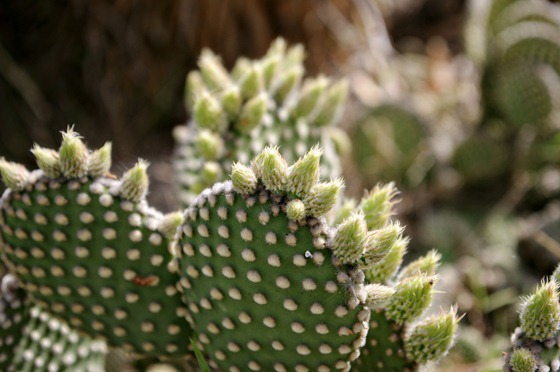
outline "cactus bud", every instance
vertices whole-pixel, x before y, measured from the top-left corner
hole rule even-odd
[[[229,120],[233,121],[239,114],[241,107],[242,101],[241,94],[239,89],[236,85],[232,85],[223,92],[221,96],[221,104]]]
[[[194,105],[198,97],[202,95],[202,93],[205,89],[205,85],[203,81],[202,75],[197,71],[192,71],[188,73],[185,84],[186,85],[185,90],[184,103],[186,111],[192,113]]]
[[[306,204],[307,214],[314,217],[319,217],[325,214],[331,210],[337,202],[340,191],[344,186],[344,183],[342,179],[337,179],[333,181],[320,183],[315,184],[304,199],[304,203]]]
[[[62,132],[62,143],[59,150],[59,155],[60,167],[62,174],[68,177],[82,177],[87,173],[88,167],[88,152],[86,147],[78,133],[74,132],[73,128],[68,128],[66,132]]]
[[[398,283],[395,287],[395,294],[389,300],[385,309],[386,316],[400,325],[417,317],[428,307],[431,302],[433,293],[433,285],[438,278],[435,276],[419,275],[415,277],[408,278]]]
[[[242,78],[240,82],[240,87],[241,95],[244,99],[248,99],[255,96],[262,90],[263,84],[263,80],[262,73],[259,66],[253,65]]]
[[[352,264],[358,261],[362,256],[367,236],[367,227],[362,214],[352,214],[349,218],[343,221],[337,228],[333,241],[333,251],[340,260],[345,264]]]
[[[425,255],[426,256],[421,257],[410,263],[399,272],[397,279],[399,281],[409,277],[415,276],[421,274],[431,275],[435,275],[437,268],[440,264],[441,256],[436,250],[432,250]]]
[[[379,261],[365,271],[367,279],[371,282],[385,282],[392,277],[400,266],[407,249],[408,239],[406,238],[402,238],[397,240],[389,252]]]
[[[341,114],[348,94],[348,82],[345,80],[341,80],[329,88],[321,104],[321,109],[313,121],[316,126],[326,126],[336,121]]]
[[[300,82],[304,74],[304,70],[302,66],[296,65],[288,71],[280,76],[274,87],[274,96],[277,102],[284,102],[289,95]]]
[[[231,72],[232,79],[237,82],[241,81],[246,75],[250,70],[252,66],[252,62],[248,59],[244,57],[239,57],[236,61],[234,66]]]
[[[392,208],[394,203],[392,200],[398,192],[392,182],[388,184],[384,185],[377,184],[374,188],[360,203],[359,207],[363,212],[369,229],[373,230],[383,228],[387,223],[389,218],[392,214]]]
[[[0,174],[2,175],[2,179],[5,185],[9,188],[15,191],[19,191],[24,189],[27,183],[29,176],[29,172],[23,165],[11,162],[6,161],[4,158],[0,158]]]
[[[285,59],[289,64],[290,65],[295,65],[302,64],[305,57],[305,51],[303,45],[299,44],[293,46],[287,50]]]
[[[201,130],[199,134],[196,139],[196,144],[198,148],[200,155],[206,160],[215,160],[219,158],[222,154],[224,150],[224,146],[222,138],[218,135],[214,133],[209,130]]]
[[[232,84],[227,71],[222,64],[220,58],[208,49],[204,49],[201,54],[198,64],[204,80],[208,86],[212,89],[223,89]]]
[[[194,119],[200,128],[207,128],[214,131],[222,132],[227,129],[228,124],[224,110],[216,98],[207,92],[203,92],[201,96],[196,101],[194,105]]]
[[[304,82],[294,113],[296,117],[305,117],[309,115],[316,107],[319,99],[327,87],[328,85],[328,79],[323,76],[321,76],[315,79],[309,79]]]
[[[287,206],[286,213],[289,219],[296,221],[302,220],[305,216],[306,215],[306,211],[304,203],[300,200],[299,199],[295,199],[288,202]]]
[[[398,223],[394,224],[391,224],[382,229],[368,232],[368,236],[365,248],[364,256],[359,265],[364,269],[372,267],[384,258],[391,250],[394,245],[401,237],[402,233],[402,229]]]
[[[377,309],[382,308],[386,304],[388,300],[396,291],[392,288],[384,285],[378,284],[369,284],[365,286],[365,290],[367,294],[366,303],[367,306],[373,309]]]
[[[280,55],[275,55],[267,58],[262,62],[263,80],[264,84],[266,88],[270,88],[270,86],[273,81],[276,74],[278,70],[278,66],[280,62]]]
[[[534,354],[528,349],[524,348],[519,348],[514,350],[511,356],[510,362],[509,363],[511,367],[514,372],[532,372],[537,369],[537,365]]]
[[[316,184],[319,179],[319,173],[320,159],[324,151],[319,146],[315,146],[288,169],[289,175],[287,188],[289,192],[293,193],[301,197],[302,196],[308,194],[312,187]]]
[[[452,308],[449,312],[433,316],[419,323],[405,339],[405,347],[408,358],[420,364],[424,364],[429,361],[435,361],[445,355],[452,345],[457,326],[459,319],[456,314],[456,308]]]
[[[183,222],[183,212],[172,212],[165,215],[159,224],[158,229],[167,239],[171,240],[174,238],[178,228]]]
[[[558,294],[558,286],[556,281],[553,279],[549,281],[541,283],[541,285],[534,294],[527,298],[523,304],[520,316],[521,326],[529,338],[539,341],[543,341],[554,336],[560,326],[560,308]]]
[[[147,174],[147,168],[150,164],[148,162],[140,159],[134,167],[130,169],[122,176],[120,190],[122,197],[136,203],[140,202],[145,196],[147,192],[149,184],[149,180]]]
[[[277,147],[272,147],[268,146],[257,157],[253,163],[253,169],[258,178],[260,176],[263,183],[267,189],[274,192],[278,192],[284,189],[286,183],[288,168],[285,159],[280,154]]]
[[[31,151],[36,158],[37,164],[47,177],[52,178],[58,178],[61,174],[58,151],[57,153],[55,150],[40,147],[36,143]]]
[[[375,238],[376,242],[376,247],[375,252],[381,253],[384,256],[390,250],[397,240],[401,238],[404,228],[400,226],[400,221],[391,222],[387,225],[381,229],[375,230],[373,234]]]
[[[241,194],[246,195],[254,193],[256,189],[258,182],[257,178],[255,174],[252,169],[240,163],[234,163],[232,166],[231,178],[234,189]]]
[[[201,178],[206,185],[211,185],[219,180],[222,176],[222,170],[220,164],[212,161],[208,161],[203,166],[201,174]]]
[[[286,40],[278,36],[271,44],[266,54],[269,57],[278,56],[282,56],[286,53],[287,45]]]
[[[267,110],[267,99],[266,94],[262,93],[250,99],[243,107],[236,123],[236,129],[243,133],[247,133],[260,124]]]
[[[95,177],[104,175],[110,170],[112,162],[111,157],[112,144],[110,142],[106,142],[103,147],[92,152],[90,156],[89,167],[89,171],[91,175]]]

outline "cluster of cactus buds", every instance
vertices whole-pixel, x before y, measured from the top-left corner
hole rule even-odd
[[[344,133],[338,131],[334,136],[332,124],[340,117],[347,94],[347,85],[346,81],[332,82],[324,76],[303,79],[304,71],[303,64],[304,52],[301,45],[288,48],[284,39],[277,39],[262,59],[253,61],[242,58],[238,60],[231,73],[226,70],[218,57],[208,50],[204,50],[199,60],[200,71],[191,71],[186,79],[185,102],[187,110],[192,113],[192,121],[186,125],[175,128],[174,134],[177,145],[174,162],[175,172],[175,184],[179,201],[185,206],[203,189],[227,178],[234,161],[248,162],[267,145],[279,145],[288,161],[294,161],[305,153],[312,146],[321,143],[326,152],[328,164],[323,165],[322,176],[337,177],[341,171],[333,140],[343,143]]]

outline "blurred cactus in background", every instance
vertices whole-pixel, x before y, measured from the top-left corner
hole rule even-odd
[[[288,48],[284,39],[277,39],[262,59],[253,61],[243,58],[238,60],[231,73],[227,72],[218,57],[208,50],[203,51],[199,63],[200,71],[191,71],[187,78],[185,92],[185,107],[192,115],[192,121],[186,125],[175,128],[174,134],[177,145],[174,162],[174,178],[176,191],[180,205],[187,206],[199,192],[217,182],[225,179],[234,161],[246,162],[268,145],[277,145],[288,161],[295,161],[313,146],[320,143],[326,156],[322,171],[322,176],[334,178],[340,175],[340,167],[335,140],[347,147],[346,134],[331,125],[340,119],[347,94],[347,81],[334,82],[323,76],[304,79],[304,52],[301,45]]]

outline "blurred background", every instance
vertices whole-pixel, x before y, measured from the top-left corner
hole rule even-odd
[[[532,289],[542,276],[550,274],[560,259],[560,208],[557,201],[560,190],[560,6],[552,1],[506,0],[306,0],[176,0],[151,2],[134,0],[43,2],[23,0],[7,2],[0,7],[0,155],[31,166],[32,156],[28,150],[34,142],[57,149],[61,130],[72,124],[92,148],[113,141],[114,173],[120,174],[140,157],[150,160],[152,184],[149,200],[165,212],[175,208],[170,194],[173,127],[188,120],[183,100],[186,74],[197,67],[198,54],[206,46],[222,57],[224,65],[230,69],[239,56],[262,57],[276,36],[305,46],[307,75],[327,74],[350,79],[351,97],[341,124],[355,147],[345,160],[348,196],[357,197],[377,183],[395,181],[402,194],[399,215],[412,239],[409,260],[436,247],[443,255],[441,307],[456,301],[465,317],[456,348],[437,368],[460,370],[498,370],[508,337],[516,325],[519,295]]]

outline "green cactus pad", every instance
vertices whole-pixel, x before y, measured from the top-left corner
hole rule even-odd
[[[357,360],[356,364],[357,370],[364,371],[413,371],[417,365],[414,361],[407,359],[404,346],[404,341],[405,331],[403,326],[387,319],[381,310],[371,312],[370,329],[366,343],[362,351],[361,357]]]
[[[7,371],[19,372],[54,371],[100,371],[104,370],[107,347],[104,341],[98,339],[96,340],[79,333],[61,320],[54,317],[39,306],[32,306],[29,310],[29,321],[24,328],[22,336],[12,362]]]
[[[0,338],[0,369],[7,372],[58,371],[100,371],[104,369],[105,357],[107,350],[106,344],[101,340],[96,340],[72,330],[67,323],[55,318],[38,306],[34,306],[20,287],[15,277],[10,273],[2,278],[2,288],[0,302],[0,327],[2,331]]]
[[[252,185],[255,176],[247,176],[247,168],[243,168],[244,177],[234,177],[235,183],[228,182],[217,184],[201,193],[185,211],[185,220],[176,250],[178,268],[183,277],[180,283],[184,286],[189,313],[188,319],[198,336],[198,347],[209,355],[211,366],[222,369],[237,370],[349,370],[351,361],[357,358],[366,336],[370,311],[364,307],[363,271],[344,264],[333,254],[332,237],[335,233],[320,216],[325,210],[317,208],[321,213],[305,216],[297,221],[287,218],[287,210],[291,200],[308,201],[313,205],[314,190],[324,184],[320,183],[305,187],[307,180],[300,180],[298,167],[286,168],[284,159],[273,149],[265,149],[253,164],[260,183],[254,188],[243,187],[243,180]],[[313,150],[300,161],[305,162],[314,156]],[[267,184],[278,188],[273,194],[266,188]],[[339,187],[330,193],[337,195]],[[301,190],[294,194],[286,190]],[[326,197],[319,200],[331,200]]]
[[[29,317],[27,303],[25,294],[19,287],[16,279],[12,274],[8,274],[0,278],[0,282],[1,286],[0,291],[0,370],[6,371],[11,364],[24,328],[28,321]]]
[[[30,296],[54,314],[65,319],[73,327],[90,335],[99,335],[107,339],[108,345],[119,346],[140,354],[177,356],[186,354],[191,330],[184,320],[184,308],[176,284],[178,277],[166,268],[171,256],[168,248],[170,236],[180,221],[165,217],[149,207],[143,198],[147,188],[146,165],[141,162],[118,180],[104,176],[93,178],[87,171],[80,177],[47,178],[41,170],[30,172],[24,188],[18,191],[8,189],[1,199],[2,251],[8,266],[17,276]],[[61,152],[60,168],[83,173],[87,167],[80,154],[78,165],[72,164],[72,155],[63,164]],[[82,149],[88,154],[84,146],[72,144],[73,148]]]
[[[174,132],[176,146],[174,162],[174,182],[177,199],[186,207],[200,191],[218,181],[225,181],[234,161],[248,162],[267,145],[279,145],[287,161],[295,161],[314,145],[321,143],[325,152],[325,159],[321,168],[321,175],[326,178],[338,177],[341,171],[338,157],[330,128],[340,117],[347,93],[347,86],[344,81],[333,83],[325,77],[303,79],[303,54],[300,45],[288,49],[283,39],[277,39],[262,60],[240,59],[230,75],[221,65],[219,58],[206,50],[199,61],[201,74],[195,71],[188,75],[186,87],[186,110],[193,113],[193,120],[186,125],[177,127]],[[214,162],[220,170],[214,178],[206,177],[203,170],[209,160]],[[345,133],[336,132],[336,136],[342,137]]]
[[[366,333],[369,312],[356,304],[350,307],[348,298],[353,295],[348,283],[340,283],[349,279],[344,266],[332,264],[337,261],[325,244],[328,239],[328,229],[322,220],[311,217],[297,222],[287,219],[285,199],[262,189],[252,195],[245,196],[237,194],[230,183],[215,185],[210,192],[204,193],[187,209],[180,249],[180,266],[184,276],[180,283],[186,288],[191,323],[199,336],[200,347],[207,352],[215,366],[225,369],[235,367],[239,370],[276,369],[294,370],[300,368],[318,370],[330,368],[347,369],[350,361],[356,358]]]

